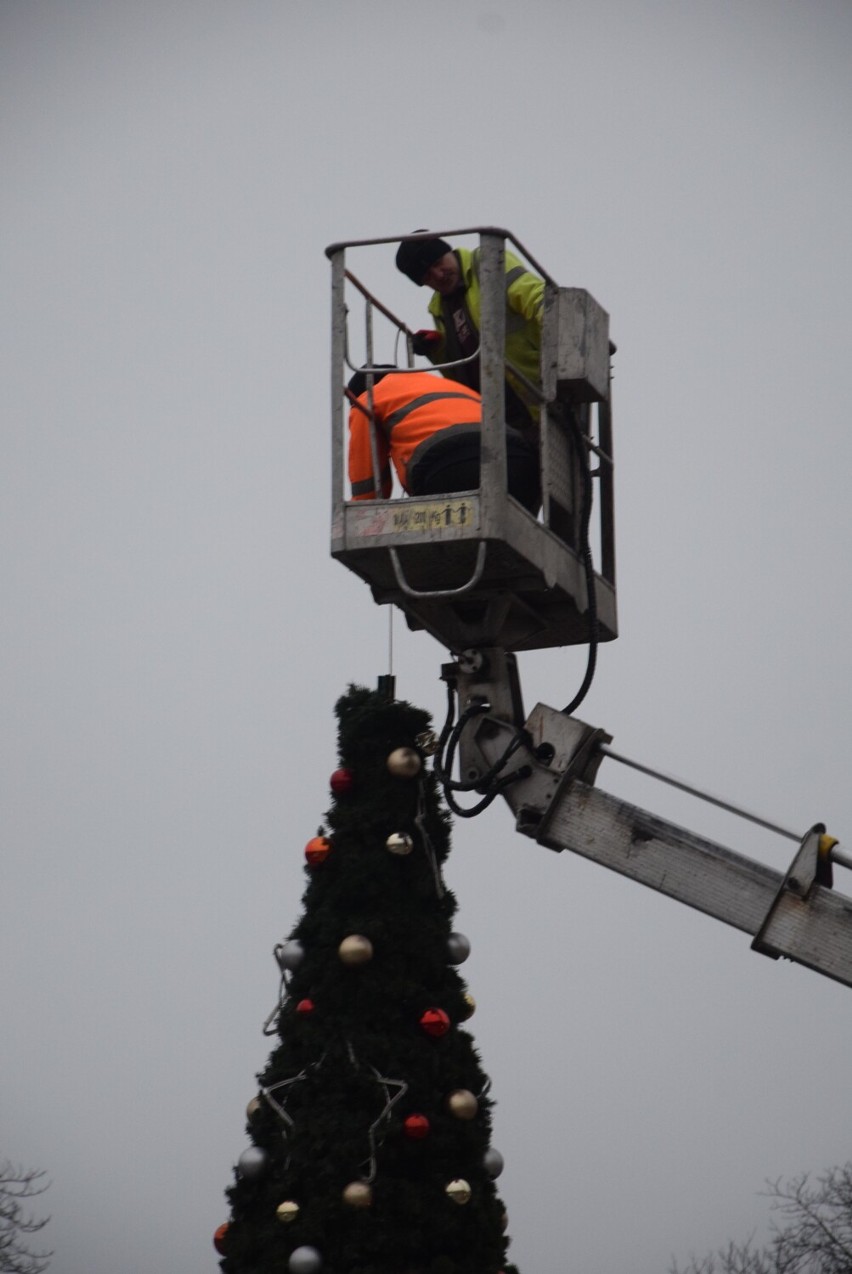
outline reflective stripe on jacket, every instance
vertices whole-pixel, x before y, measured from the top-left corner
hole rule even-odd
[[[481,423],[481,397],[476,391],[459,384],[450,387],[445,380],[428,371],[388,373],[373,389],[373,406],[382,498],[389,498],[391,491],[391,461],[403,488],[407,492],[407,466],[412,454],[418,446],[435,433],[457,424]],[[370,440],[369,395],[365,391],[351,408],[349,419],[350,430],[348,468],[353,500],[376,499]]]
[[[541,383],[541,328],[544,298],[544,281],[525,268],[517,257],[507,251],[505,255],[506,283],[506,333],[505,356],[507,361],[538,387]],[[478,333],[481,329],[480,249],[455,248],[455,253],[459,261],[464,288],[464,302],[472,323]],[[434,292],[428,308],[443,339],[429,350],[428,358],[436,365],[447,360],[446,325],[444,314],[445,298]],[[526,405],[534,419],[538,419],[540,404],[507,365],[506,380]],[[445,374],[450,379],[457,373],[449,369]]]

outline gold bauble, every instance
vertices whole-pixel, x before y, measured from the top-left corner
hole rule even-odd
[[[413,778],[420,772],[422,763],[418,752],[410,747],[400,747],[391,752],[387,759],[387,766],[390,773],[398,777],[407,778]]]
[[[463,998],[465,1006],[464,1016],[462,1020],[466,1020],[472,1017],[476,1010],[476,1000],[470,992],[465,992]]]
[[[359,934],[352,934],[343,939],[339,947],[339,956],[343,963],[352,966],[364,964],[370,961],[373,955],[373,946],[368,938]]]
[[[445,1191],[449,1198],[454,1202],[460,1205],[468,1203],[471,1197],[471,1188],[468,1182],[463,1179],[459,1178],[453,1180],[446,1186]]]
[[[446,1099],[446,1105],[448,1110],[455,1118],[466,1121],[474,1120],[478,1111],[478,1099],[471,1091],[464,1089],[458,1089],[451,1092]]]
[[[343,1191],[343,1201],[350,1207],[362,1209],[369,1208],[373,1201],[373,1193],[372,1188],[368,1182],[355,1180],[347,1184]]]
[[[261,1108],[261,1103],[259,1098],[255,1096],[249,1102],[246,1108],[246,1118],[250,1121],[257,1115]]]
[[[402,856],[407,855],[412,852],[414,845],[413,839],[409,834],[396,832],[389,835],[385,843],[387,850],[394,854]]]
[[[276,1215],[279,1221],[285,1224],[289,1224],[296,1220],[299,1214],[300,1210],[299,1204],[292,1200],[285,1200],[276,1208]]]

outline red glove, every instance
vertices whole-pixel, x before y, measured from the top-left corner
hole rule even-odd
[[[441,332],[434,330],[423,329],[414,333],[412,340],[412,349],[414,354],[421,355],[427,355],[435,349],[442,339]]]

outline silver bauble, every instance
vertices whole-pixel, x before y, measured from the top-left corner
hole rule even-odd
[[[322,1268],[322,1258],[320,1252],[314,1247],[306,1245],[297,1248],[290,1254],[289,1265],[290,1274],[315,1274]]]
[[[258,1146],[250,1146],[240,1156],[238,1162],[238,1169],[243,1178],[254,1180],[262,1176],[268,1167],[268,1154]]]
[[[417,751],[410,747],[400,747],[392,751],[387,758],[387,767],[391,774],[404,778],[412,778],[419,774],[422,764],[421,759]]]
[[[304,959],[304,948],[298,940],[293,939],[283,944],[278,944],[274,949],[275,958],[282,972],[287,971],[291,972],[296,970]]]
[[[487,1174],[493,1179],[499,1177],[503,1170],[504,1166],[504,1160],[502,1154],[496,1149],[491,1146],[486,1152],[483,1158],[483,1165]]]
[[[413,838],[409,834],[395,832],[388,836],[386,843],[386,847],[391,853],[402,856],[410,854],[414,846]]]
[[[458,932],[454,932],[449,935],[447,943],[448,962],[453,965],[459,965],[465,962],[470,954],[471,949],[470,940],[463,934]]]

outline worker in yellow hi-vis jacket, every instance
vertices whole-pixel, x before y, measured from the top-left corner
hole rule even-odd
[[[435,321],[435,330],[415,333],[414,352],[425,355],[436,365],[469,357],[478,351],[481,320],[480,249],[453,248],[443,239],[403,240],[396,254],[397,268],[419,286],[430,286],[435,290],[427,308]],[[505,252],[506,319],[506,421],[522,431],[539,422],[540,403],[515,372],[519,372],[537,387],[541,385],[541,331],[544,296],[544,280],[526,269],[514,254]],[[479,390],[479,358],[445,370],[444,375]]]

